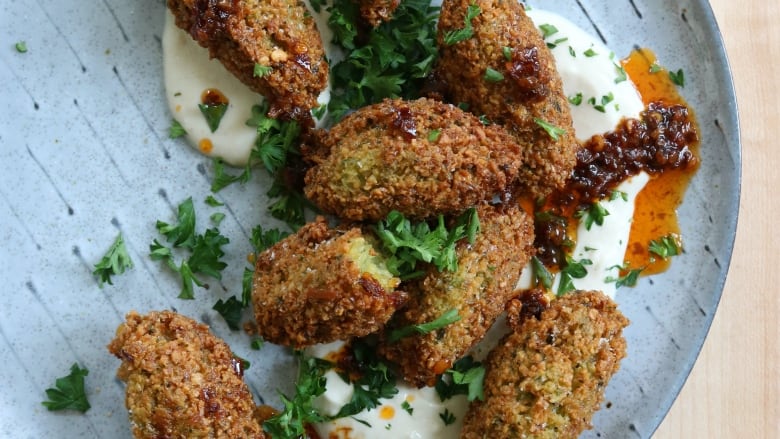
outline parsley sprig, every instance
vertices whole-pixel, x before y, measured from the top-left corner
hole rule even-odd
[[[356,415],[362,411],[376,408],[380,404],[379,400],[391,398],[399,392],[396,383],[396,375],[376,354],[372,346],[362,342],[353,342],[351,348],[353,356],[357,363],[360,370],[360,377],[352,382],[354,391],[351,399],[348,403],[341,407],[339,411],[333,418],[338,418]]]
[[[253,168],[261,164],[272,177],[274,181],[267,193],[268,197],[273,200],[268,209],[272,216],[287,223],[293,231],[305,223],[305,210],[312,207],[302,194],[285,184],[285,169],[300,156],[298,140],[301,132],[301,126],[295,121],[283,121],[272,118],[267,115],[269,104],[265,102],[252,108],[252,114],[246,125],[256,127],[258,135],[246,166],[241,174],[232,175],[227,172],[223,161],[218,158],[214,159],[213,166],[214,177],[211,188],[212,192],[217,192],[230,185],[237,182],[244,184],[251,179]]]
[[[93,275],[98,277],[100,288],[105,282],[112,286],[111,276],[123,274],[125,270],[133,267],[132,261],[126,249],[122,233],[120,231],[115,240],[106,253],[94,267]]]
[[[191,196],[178,206],[176,223],[170,224],[157,220],[156,227],[159,233],[165,236],[167,242],[172,242],[172,248],[165,245],[155,239],[150,246],[150,256],[152,260],[165,262],[170,269],[180,274],[182,281],[182,289],[178,297],[184,299],[194,299],[194,284],[200,287],[207,287],[207,284],[195,275],[197,273],[220,280],[222,270],[228,265],[220,259],[225,255],[221,247],[229,243],[229,239],[221,234],[217,228],[207,229],[204,234],[196,234],[195,229],[196,218]],[[178,248],[189,252],[189,256],[177,265],[175,261],[173,250]]]
[[[438,378],[435,387],[441,401],[449,399],[456,395],[462,394],[467,395],[468,401],[472,401],[476,399],[484,400],[483,384],[485,373],[485,367],[481,363],[474,360],[472,356],[466,356],[455,362],[452,368],[448,370]]]
[[[403,279],[408,279],[421,276],[425,273],[417,269],[417,263],[421,261],[434,264],[439,271],[455,271],[457,267],[457,256],[455,250],[455,243],[464,238],[468,238],[469,242],[473,243],[479,230],[480,225],[476,210],[472,207],[459,216],[449,231],[445,225],[444,218],[440,215],[436,226],[433,230],[426,221],[413,224],[404,215],[397,211],[390,212],[385,220],[379,222],[375,229],[385,251],[390,254],[387,264],[390,271]]]
[[[41,402],[49,411],[55,411],[67,409],[71,409],[86,412],[90,407],[84,388],[84,381],[89,372],[86,368],[80,368],[77,362],[71,366],[71,371],[69,375],[55,379],[55,388],[49,388],[45,390],[48,400]]]
[[[650,240],[648,251],[666,260],[669,257],[679,255],[681,251],[680,246],[678,243],[678,237],[672,234],[670,234],[655,240]]]
[[[313,400],[324,393],[326,388],[326,380],[324,376],[325,371],[331,368],[331,364],[327,361],[297,353],[299,357],[299,370],[295,388],[295,393],[293,397],[288,397],[280,392],[280,397],[284,405],[284,410],[280,413],[263,422],[263,428],[274,439],[285,439],[306,437],[305,426],[310,423],[323,422],[328,418],[321,414],[313,405]]]

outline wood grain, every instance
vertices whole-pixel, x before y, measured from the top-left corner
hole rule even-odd
[[[710,0],[724,38],[734,77],[740,115],[743,156],[741,202],[735,247],[723,297],[701,354],[680,395],[654,437],[661,438],[780,438],[780,328],[780,272],[769,262],[775,259],[780,240],[773,232],[774,219],[780,215],[780,203],[775,193],[780,184],[780,147],[776,130],[780,124],[778,101],[780,97],[780,74],[775,66],[780,54],[780,2],[773,0],[740,1]]]

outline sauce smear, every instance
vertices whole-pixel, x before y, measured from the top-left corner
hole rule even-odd
[[[675,236],[675,240],[679,243],[680,229],[676,210],[682,201],[690,180],[697,170],[699,161],[699,141],[688,146],[696,159],[696,165],[687,168],[668,170],[651,178],[646,187],[638,194],[626,255],[626,260],[632,268],[646,267],[642,274],[647,275],[656,274],[664,271],[670,266],[670,259],[664,260],[655,255],[651,255],[648,249],[650,241],[669,235]],[[657,67],[655,54],[647,49],[640,49],[632,52],[623,63],[626,72],[637,88],[645,105],[655,102],[662,102],[668,105],[681,104],[687,106],[691,119],[695,120],[692,110],[680,95],[676,86],[670,78],[667,70]]]

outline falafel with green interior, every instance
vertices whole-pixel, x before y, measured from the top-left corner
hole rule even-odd
[[[359,109],[325,132],[318,131],[313,142],[302,148],[305,158],[312,166],[306,173],[304,190],[307,197],[324,211],[345,219],[377,221],[385,218],[390,211],[397,210],[409,218],[421,219],[460,212],[507,189],[515,179],[522,164],[520,147],[503,128],[493,125],[486,126],[476,117],[452,105],[424,98],[412,101],[389,100]]]
[[[607,383],[618,369],[620,361],[625,355],[626,343],[621,332],[628,322],[611,299],[599,291],[576,291],[552,302],[539,318],[510,315],[508,320],[514,329],[489,354],[485,362],[484,401],[473,401],[467,411],[461,435],[462,439],[503,438],[577,438],[584,429],[591,428],[590,420],[601,404]],[[508,314],[522,310],[522,306],[507,306]]]
[[[529,215],[516,205],[492,205],[484,203],[477,207],[481,229],[472,245],[467,240],[459,241],[456,248],[458,267],[456,271],[441,271],[431,266],[423,278],[404,284],[403,289],[409,292],[409,301],[391,320],[385,328],[383,338],[378,347],[379,355],[395,363],[406,381],[420,387],[434,384],[437,376],[445,372],[473,346],[482,339],[514,294],[516,284],[523,268],[533,253],[533,223]],[[396,340],[390,335],[398,329],[432,322],[454,308],[457,312],[459,320],[424,334],[416,333]]]
[[[314,222],[304,225],[296,234],[288,236],[257,256],[253,284],[252,299],[258,334],[270,342],[297,348],[367,335],[380,329],[405,300],[406,294],[395,289],[401,281],[390,273],[373,235],[356,227],[344,230],[330,228],[323,217],[318,217]]]

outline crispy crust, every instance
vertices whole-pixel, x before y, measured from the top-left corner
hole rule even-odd
[[[348,254],[350,241],[363,235],[361,228],[352,228],[344,232],[329,228],[324,218],[319,217],[316,221],[303,226],[296,235],[291,235],[259,255],[256,264],[252,297],[258,333],[270,342],[299,348],[311,345],[362,336],[378,331],[405,300],[406,294],[399,291],[386,291],[378,281],[368,273],[361,270]]]
[[[457,247],[458,268],[456,272],[439,272],[434,266],[422,280],[404,287],[410,294],[410,300],[405,309],[394,316],[386,331],[414,324],[426,323],[434,320],[450,309],[457,309],[461,320],[427,334],[410,336],[393,343],[383,341],[378,348],[378,354],[397,364],[406,381],[418,386],[433,385],[437,375],[446,371],[475,344],[480,341],[514,294],[514,289],[522,269],[533,253],[533,228],[531,218],[518,207],[497,207],[483,203],[478,210],[481,228],[473,247],[464,240]]]
[[[506,189],[515,178],[521,165],[520,148],[511,136],[499,126],[485,126],[474,116],[451,105],[428,99],[419,99],[414,101],[389,100],[363,108],[348,116],[326,133],[320,133],[318,142],[305,148],[307,160],[314,165],[307,173],[305,179],[305,192],[308,198],[325,211],[350,220],[381,220],[394,208],[409,217],[420,218],[459,212]],[[438,138],[434,139],[433,130],[439,130]]]
[[[271,103],[270,115],[310,122],[311,118],[309,111],[317,105],[317,97],[327,84],[328,68],[320,35],[314,21],[304,4],[299,0],[168,0],[168,7],[173,12],[177,26],[188,32],[202,46],[208,48],[211,57],[219,59],[227,69],[253,90],[265,96]],[[261,78],[254,75],[255,64],[271,67],[271,72]]]
[[[574,133],[569,107],[553,57],[532,21],[526,15],[523,7],[518,1],[496,0],[444,0],[438,27],[438,41],[441,55],[436,72],[437,77],[445,84],[452,102],[466,102],[473,114],[485,114],[492,122],[504,125],[517,139],[523,149],[524,166],[520,173],[520,186],[534,198],[546,196],[552,189],[562,187],[576,162],[575,154],[578,147]],[[472,21],[474,36],[468,39],[451,45],[444,44],[444,36],[447,32],[463,28],[468,6],[473,3],[477,4],[481,11]],[[535,121],[536,117],[566,131],[555,141]],[[488,67],[503,74],[504,80],[493,83],[483,78]],[[511,48],[510,61],[504,53],[504,47]]]
[[[390,21],[394,12],[400,4],[400,0],[354,0],[359,5],[361,17],[372,26],[377,27],[383,22]]]
[[[127,383],[126,401],[134,438],[266,438],[261,425],[253,416],[255,405],[248,389],[242,378],[240,362],[236,360],[227,344],[210,333],[207,326],[170,311],[163,311],[141,316],[134,312],[128,313],[126,322],[118,327],[115,338],[108,346],[109,351],[123,361],[116,375]]]
[[[502,341],[487,357],[484,385],[485,402],[472,402],[465,418],[461,438],[469,439],[486,438],[577,438],[584,429],[591,428],[590,420],[599,407],[608,381],[619,368],[619,362],[625,355],[626,344],[621,331],[629,323],[611,299],[598,291],[578,291],[552,302],[549,308],[543,312],[540,319],[528,318]]]

